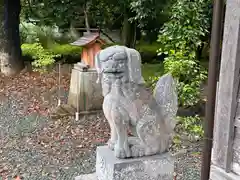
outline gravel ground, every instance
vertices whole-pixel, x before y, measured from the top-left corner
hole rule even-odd
[[[177,175],[177,180],[200,180],[200,179],[201,159],[200,150],[199,148],[191,148],[184,154],[183,154],[177,158],[175,165],[175,171]]]
[[[94,172],[95,166],[95,152],[96,146],[100,145],[107,141],[109,134],[109,127],[102,113],[81,117],[81,120],[76,122],[73,118],[64,118],[56,120],[50,119],[47,112],[51,108],[56,107],[57,99],[56,83],[57,84],[56,74],[53,73],[48,75],[35,76],[27,74],[23,74],[15,78],[7,78],[0,75],[0,170],[0,180],[11,179],[18,176],[25,180],[70,180],[79,175]],[[200,167],[201,161],[199,153],[200,147],[193,146],[189,143],[187,148],[189,151],[177,159],[176,166],[177,180],[194,180],[200,179]],[[66,100],[68,89],[64,87],[61,92],[63,101]],[[65,76],[65,86],[69,86],[69,75]]]
[[[97,145],[108,139],[108,131],[105,133],[102,132],[105,127],[109,128],[101,115],[82,118],[82,121],[77,122],[73,119],[69,118],[56,121],[40,115],[33,113],[27,116],[23,116],[16,114],[20,108],[13,102],[5,102],[1,107],[0,130],[0,176],[12,178],[17,175],[29,180],[51,180],[55,179],[62,180],[70,180],[79,174],[92,172],[95,164],[94,163],[95,157],[94,150]],[[91,132],[87,133],[89,129]]]

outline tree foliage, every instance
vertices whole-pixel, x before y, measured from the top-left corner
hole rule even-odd
[[[72,21],[77,21],[81,18],[78,18],[82,15],[83,9],[83,5],[84,1],[82,0],[76,0],[72,1],[68,0],[36,0],[32,1],[28,0],[22,0],[22,4],[24,4],[24,9],[22,13],[22,18],[23,16],[24,20],[33,22],[34,20],[37,24],[46,25],[57,25],[60,27],[64,27],[69,26]]]
[[[34,23],[40,26],[57,26],[64,32],[71,27],[90,27],[94,28],[99,27],[102,29],[116,29],[121,30],[121,35],[122,43],[129,47],[135,47],[136,41],[140,36],[141,32],[147,32],[149,36],[148,39],[155,41],[157,33],[163,23],[158,23],[165,21],[167,12],[164,10],[168,3],[168,0],[151,0],[148,2],[145,0],[91,0],[88,1],[84,0],[72,0],[74,1],[66,0],[21,0],[24,5],[21,18],[25,21]]]
[[[84,0],[72,0],[74,1],[66,0],[21,0],[23,5],[22,18],[24,19],[22,20],[34,22],[37,24],[46,25],[56,25],[62,28],[67,28],[71,25],[81,27],[85,26],[85,9],[87,11],[90,27],[97,27],[115,29],[124,29],[124,25],[126,25],[124,19],[127,18],[129,24],[136,23],[140,30],[154,31],[154,32],[158,31],[163,23],[167,17],[167,12],[166,8],[170,1],[164,0],[120,0],[122,1],[114,0],[92,0],[88,1]]]
[[[170,21],[166,22],[164,26],[159,35],[158,41],[162,43],[163,47],[160,51],[164,53],[168,53],[170,49],[171,50],[185,50],[191,53],[195,52],[199,47],[203,46],[205,37],[208,37],[210,29],[211,22],[212,4],[212,0],[178,0],[172,7]]]
[[[206,75],[207,73],[201,65],[200,63],[201,57],[197,56],[199,49],[201,49],[208,38],[211,22],[211,14],[212,0],[178,0],[172,7],[170,20],[164,24],[164,26],[160,33],[158,40],[163,46],[159,49],[159,54],[165,54],[168,56],[165,58],[164,65],[165,71],[173,74],[173,76],[177,78],[178,82],[178,86],[180,105],[185,106],[189,106],[194,105],[199,102],[200,98],[200,87],[202,83],[207,77]]]

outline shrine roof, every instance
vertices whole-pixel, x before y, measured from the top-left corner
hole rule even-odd
[[[84,33],[84,35],[80,38],[74,42],[72,43],[71,44],[71,45],[80,46],[85,46],[93,42],[94,41],[99,39],[101,44],[102,43],[104,42],[100,39],[100,37],[99,33]]]

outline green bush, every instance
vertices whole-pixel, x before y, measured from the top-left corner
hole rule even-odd
[[[203,124],[201,117],[197,116],[179,117],[176,118],[177,122],[175,129],[176,134],[175,135],[173,139],[173,147],[176,149],[182,149],[183,147],[184,142],[189,141],[195,142],[203,139],[204,135]]]
[[[188,55],[186,55],[181,51],[177,52],[175,52],[166,57],[164,61],[164,73],[171,73],[173,76],[177,81],[178,98],[179,106],[186,107],[193,106],[199,103],[201,99],[201,93],[200,89],[202,84],[206,81],[207,77],[207,69],[202,66],[201,66],[200,62],[196,60],[194,56]],[[152,86],[154,87],[159,78],[160,78],[161,74],[160,75],[153,78],[152,79]]]
[[[63,33],[57,26],[38,26],[32,23],[22,22],[21,21],[20,28],[20,34],[22,43],[32,44],[35,43],[40,43],[44,48],[48,48],[54,44],[56,43],[63,44],[69,43],[72,42],[78,38],[79,38],[79,34],[72,28],[71,28],[66,32]]]
[[[57,45],[53,45],[50,49],[51,53],[52,51],[53,53],[59,55],[57,54],[64,56],[70,55],[71,56],[75,56],[73,55],[79,56],[81,54],[82,48],[82,47],[77,46],[73,46],[69,44],[55,44]]]
[[[151,44],[147,43],[141,42],[136,45],[136,49],[140,52],[142,58],[142,62],[145,63],[154,63],[157,58],[160,59],[162,59],[157,57],[157,50],[161,47],[160,44],[161,43],[153,43]]]
[[[20,25],[20,32],[21,42],[24,43],[30,44],[34,43],[39,42],[38,31],[40,31],[36,28],[37,26],[31,23],[21,22]]]
[[[148,64],[146,63],[142,65],[142,74],[146,82],[146,85],[149,87],[155,88],[153,87],[155,87],[155,83],[157,79],[158,81],[158,77],[164,74],[164,69],[162,61],[161,63],[155,64]]]
[[[51,46],[51,48],[47,49],[43,48],[43,46],[39,43],[34,43],[32,44],[22,44],[21,49],[22,47],[23,56],[27,59],[33,62],[32,63],[32,64],[35,69],[44,69],[48,66],[59,60],[63,62],[71,63],[72,62],[78,62],[82,59],[80,57],[82,49],[82,48],[77,46],[73,46],[68,44],[60,45],[62,44],[56,44]]]
[[[208,0],[178,0],[172,7],[171,12],[171,16],[170,21],[164,24],[164,26],[158,38],[158,41],[161,42],[161,46],[158,51],[160,55],[164,54],[167,55],[164,62],[164,70],[166,73],[170,73],[178,80],[178,84],[179,105],[186,107],[196,105],[200,100],[200,87],[202,83],[206,80],[207,76],[207,72],[201,64],[200,61],[201,58],[197,56],[198,50],[202,48],[205,44],[204,39],[209,36],[209,31],[211,23],[211,5],[212,1]]]
[[[176,78],[178,82],[177,85],[179,97],[178,96],[180,106],[193,106],[197,104],[200,100],[201,96],[200,88],[203,82],[206,80],[207,76],[207,71],[201,66],[199,61],[195,59],[195,55],[193,54],[188,54],[188,56],[182,51],[174,52],[173,50],[166,59],[165,57],[164,66],[164,71],[170,73]]]
[[[55,58],[60,55],[55,54],[48,50],[44,49],[42,45],[39,43],[36,43],[32,44],[22,44],[21,48],[22,50],[23,56],[29,57],[33,60],[32,65],[34,68],[35,69],[39,71],[45,71],[48,66],[53,64],[55,62]]]
[[[202,119],[199,116],[195,115],[197,116],[181,117],[177,117],[177,119],[176,132],[182,134],[186,135],[191,139],[198,140],[202,139],[204,134],[203,126],[202,122],[203,123]]]
[[[173,53],[166,57],[163,63],[164,65],[164,73],[171,73],[176,80],[177,80],[178,100],[179,106],[184,107],[194,106],[195,105],[199,103],[201,99],[201,93],[200,88],[202,84],[207,78],[207,73],[206,69],[202,66],[201,66],[199,61],[195,60],[193,56],[191,59],[191,55],[187,56],[184,56],[184,52],[180,51],[175,53]],[[152,83],[151,81],[152,88],[154,88],[158,80],[163,73],[162,74],[158,74],[158,76],[152,77],[151,78]]]
[[[75,63],[80,61],[81,59],[81,57],[82,47],[77,46],[73,46],[69,44],[55,44],[48,50],[52,52],[52,53],[58,56],[56,59],[57,60],[61,60],[62,62],[69,63]]]
[[[50,45],[55,43],[56,40],[62,37],[62,34],[56,26],[52,27],[48,26],[38,26],[34,24],[31,23],[21,22],[20,27],[20,32],[22,43],[32,44],[35,43],[39,43],[45,48],[46,48]]]
[[[157,54],[157,50],[160,48],[160,44],[158,43],[154,43],[150,44],[145,42],[141,42],[136,45],[135,49],[139,51],[141,55],[143,65],[145,63],[158,63],[160,62],[155,60],[157,59],[162,59],[164,58],[159,58]],[[108,47],[110,46],[117,45],[121,45],[123,44],[115,43],[109,43],[111,44],[107,44],[102,47],[103,49]]]
[[[140,52],[146,52],[152,54],[157,55],[157,51],[160,47],[160,43],[154,43],[150,44],[142,42],[140,42],[140,43],[136,45],[136,49]]]

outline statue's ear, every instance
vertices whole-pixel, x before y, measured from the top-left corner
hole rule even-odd
[[[99,57],[100,55],[100,50],[95,56],[95,60],[94,58],[95,62],[95,67],[98,73],[101,73],[101,65]]]
[[[135,83],[138,84],[144,84],[145,82],[142,76],[141,69],[141,56],[139,52],[137,50],[129,48],[126,48],[126,51],[128,59],[128,69],[129,77],[130,81]]]
[[[100,52],[102,51],[99,51],[95,56],[95,67],[97,71],[98,75],[97,83],[101,82],[100,81],[102,70],[100,59]]]

